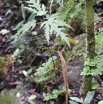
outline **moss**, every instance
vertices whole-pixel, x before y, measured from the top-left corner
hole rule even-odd
[[[87,60],[87,58],[92,59],[95,57],[95,41],[94,26],[94,13],[93,8],[94,0],[85,0],[85,9],[86,13],[85,11],[86,15],[86,31],[87,35],[86,44],[86,56],[87,54],[86,58]],[[92,76],[88,75],[85,75],[84,77],[82,89],[83,95],[84,95],[89,91],[91,90],[91,86]],[[91,69],[91,68],[89,65],[90,69]]]
[[[69,35],[73,37],[77,36],[85,32],[85,24],[82,18],[73,18],[68,21],[69,24],[73,29],[74,30],[70,29],[69,31]]]
[[[7,55],[3,57],[0,57],[0,78],[1,78],[6,75],[8,70],[8,66],[13,63],[13,59],[11,55]]]
[[[5,58],[4,57],[0,57],[0,68],[4,67],[5,63]]]
[[[15,97],[11,95],[3,95],[5,96],[0,96],[0,104],[18,104]]]

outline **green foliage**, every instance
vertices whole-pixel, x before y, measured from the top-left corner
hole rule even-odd
[[[27,2],[28,3],[28,7],[24,7],[28,10],[29,10],[29,11],[37,16],[41,16],[46,15],[47,11],[46,12],[46,7],[42,4],[41,6],[40,1],[41,0],[30,0],[25,2]]]
[[[64,40],[69,46],[68,38],[66,37],[64,32],[65,28],[64,27],[72,28],[68,25],[68,24],[64,22],[59,19],[59,16],[54,14],[55,15],[47,16],[46,20],[48,21],[44,21],[41,26],[42,27],[44,28],[46,38],[49,44],[50,36],[50,34],[55,34],[57,38],[59,35],[63,41]]]
[[[91,89],[96,89],[101,85],[96,81],[95,81],[91,83]]]
[[[92,92],[88,92],[87,95],[84,100],[77,97],[70,97],[71,101],[70,99],[69,102],[71,104],[90,104],[90,103],[92,100],[94,96],[95,92],[96,91],[90,91]]]
[[[83,104],[90,104],[90,103],[92,100],[95,94],[95,91],[91,91],[87,93],[87,95],[84,100]]]
[[[23,21],[19,22],[21,23],[19,24],[17,25],[19,28],[19,26],[21,27],[20,28],[17,32],[14,37],[11,37],[15,39],[14,42],[18,41],[22,36],[26,35],[26,33],[30,32],[32,29],[33,31],[33,29],[36,25],[36,21],[34,20],[30,20],[32,21],[28,21],[28,22],[23,24],[22,23],[23,23]],[[19,25],[22,24],[22,27]]]
[[[35,18],[36,17],[40,16],[44,16],[47,18],[44,18],[42,23],[43,24],[39,23],[38,24],[41,24],[41,28],[42,26],[45,32],[45,34],[44,34],[48,43],[49,43],[50,37],[50,35],[55,34],[57,38],[58,37],[59,37],[69,45],[69,43],[68,39],[64,33],[65,27],[71,28],[70,26],[63,21],[59,19],[60,17],[58,15],[54,14],[50,16],[49,15],[48,11],[47,11],[45,6],[42,4],[41,6],[40,1],[41,0],[28,0],[30,1],[26,1],[28,5],[25,8],[22,4],[22,9],[21,7],[23,17],[24,19],[24,21],[22,21],[18,24],[16,28],[17,30],[17,32],[13,38],[15,39],[14,42],[18,41],[19,39],[27,34],[27,32],[31,32],[36,26],[37,24],[37,22]],[[28,20],[27,22],[25,20],[25,9],[27,9],[31,14],[31,15]],[[25,22],[26,22],[27,23],[23,23]]]
[[[74,1],[72,0],[68,0],[64,5],[64,7],[62,3],[61,6],[59,8],[57,13],[61,16],[61,19],[65,20],[67,18],[70,11],[74,6]],[[62,15],[62,13],[63,13],[63,14]]]
[[[68,97],[72,100],[69,101],[70,104],[73,104],[83,103],[83,99],[81,99],[77,97]],[[77,103],[77,102],[78,102],[79,103]]]
[[[103,104],[103,100],[102,100],[97,103],[99,104]]]
[[[4,57],[0,57],[0,68],[4,67],[5,63],[5,58]]]
[[[102,41],[103,37],[103,28],[101,28],[100,27],[99,32],[95,32],[96,36],[96,42],[97,48],[99,46],[101,49],[103,46],[103,39]]]
[[[43,93],[44,99],[44,101],[48,101],[52,99],[55,99],[60,95],[64,93],[66,92],[64,91],[66,91],[64,87],[61,88],[57,90],[56,89],[51,92],[52,93],[46,93],[48,94]],[[70,92],[70,89],[68,89],[68,92]]]
[[[90,75],[95,76],[101,74],[102,74],[103,68],[103,39],[102,41],[103,37],[103,29],[100,29],[99,32],[96,33],[96,54],[97,54],[94,59],[90,59],[92,60],[88,59],[86,60],[84,69],[82,73],[80,74],[83,75]],[[92,69],[89,68],[92,67]]]
[[[62,3],[58,10],[58,13],[61,17],[61,19],[66,20],[66,21],[71,18],[77,18],[77,17],[81,18],[85,15],[82,14],[84,14],[84,10],[83,5],[84,0],[81,0],[77,3],[76,4],[74,0],[67,0],[67,3],[66,1],[63,7]],[[62,15],[62,13],[63,13],[63,14]]]
[[[14,95],[3,95],[5,96],[0,95],[0,104],[18,104],[17,97],[16,99]]]
[[[54,65],[56,61],[57,58],[54,56],[50,58],[49,58],[47,62],[42,64],[42,66],[37,69],[36,68],[36,73],[34,74],[35,76],[35,81],[39,83],[45,82],[49,80],[54,77],[55,77],[55,70]]]

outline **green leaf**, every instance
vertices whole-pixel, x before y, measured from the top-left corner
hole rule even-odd
[[[21,4],[21,10],[24,21],[25,19],[25,11],[24,4]]]
[[[89,92],[88,92],[83,104],[90,104],[90,103],[92,100],[94,96],[95,92],[96,91],[91,91]]]
[[[50,16],[47,16],[46,20],[47,18],[47,20],[42,23],[41,26],[42,27],[43,27],[45,32],[45,36],[47,40],[47,41],[49,44],[50,36],[51,35],[55,34],[57,38],[59,35],[60,37],[63,41],[64,41],[70,46],[68,38],[67,39],[65,32],[64,34],[65,27],[71,28],[71,26],[67,24],[61,20],[60,20],[58,15],[54,14]]]
[[[83,103],[83,99],[81,99],[77,97],[69,97],[70,99],[75,101],[79,103]]]
[[[47,11],[46,12],[46,8],[43,4],[41,5],[39,0],[30,0],[25,2],[29,3],[28,4],[28,7],[24,7],[31,12],[32,12],[38,16],[41,16],[46,15]]]
[[[92,82],[91,87],[91,89],[95,89],[99,87],[100,86],[98,82],[96,81],[94,82]]]
[[[54,72],[55,69],[53,63],[54,62],[55,64],[57,57],[55,56],[53,56],[49,58],[47,62],[42,64],[42,66],[37,69],[36,68],[36,73],[34,74],[35,78],[35,81],[38,82],[43,82],[49,80],[50,78],[55,77],[55,70]],[[52,73],[52,74],[51,75],[51,73]],[[49,76],[48,77],[48,75],[49,75]]]
[[[31,33],[33,34],[31,35],[37,35],[37,32],[35,31]]]
[[[80,104],[76,102],[74,102],[76,101],[69,100],[69,103],[72,104]]]
[[[29,18],[28,21],[32,21],[35,17],[36,15],[33,13],[32,13]]]
[[[22,25],[22,26],[17,32],[14,37],[13,35],[12,38],[14,38],[14,39],[13,43],[17,42],[23,35],[26,35],[26,33],[32,30],[36,25],[36,20],[31,20],[33,21],[30,21]],[[19,24],[19,26],[20,26],[20,25]]]
[[[103,104],[103,100],[102,100],[97,103],[99,104]]]
[[[59,89],[55,89],[50,93],[46,93],[48,94],[43,93],[44,99],[44,101],[47,101],[52,99],[56,99],[58,96],[59,95],[65,92],[65,90],[66,92],[65,87],[63,87]],[[68,93],[69,92],[72,90],[68,89]]]
[[[13,29],[16,30],[18,29],[23,25],[24,21],[23,19],[21,22],[19,22],[17,26],[15,26],[17,27]]]
[[[24,63],[22,61],[22,60],[19,59],[16,61],[20,64]]]

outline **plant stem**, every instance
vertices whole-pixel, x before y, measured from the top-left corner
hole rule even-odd
[[[67,66],[64,58],[61,52],[59,51],[57,51],[58,54],[62,63],[63,69],[62,68],[64,82],[64,85],[66,89],[66,95],[65,96],[66,104],[68,104],[68,98],[69,96],[68,91],[68,87],[69,87],[68,83],[67,70]]]

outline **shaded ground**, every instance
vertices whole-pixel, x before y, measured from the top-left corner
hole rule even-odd
[[[43,99],[43,92],[44,90],[41,85],[35,83],[29,80],[28,79],[23,73],[23,69],[24,70],[28,71],[30,69],[29,67],[25,65],[21,66],[16,63],[15,64],[15,70],[13,73],[10,69],[7,76],[3,79],[1,79],[0,84],[0,89],[1,95],[5,95],[6,96],[12,92],[14,93],[13,96],[15,95],[14,100],[16,96],[17,98],[18,96],[19,104],[29,104],[30,101],[31,103],[32,104],[62,104],[64,103],[64,94],[60,96],[59,96],[57,100],[52,100],[48,102],[44,102]],[[22,3],[18,1],[13,3],[11,2],[3,3],[2,1],[0,4],[0,31],[4,29],[10,31],[3,35],[0,32],[0,56],[4,56],[8,54],[12,54],[14,52],[15,48],[14,46],[9,43],[11,42],[10,38],[15,32],[15,30],[14,29],[18,22],[22,20],[22,16],[20,10],[20,3]],[[80,95],[80,91],[82,80],[82,79],[80,76],[80,72],[82,71],[83,67],[83,60],[79,57],[75,57],[68,66],[68,72],[70,88],[72,91],[71,96],[83,97]],[[95,99],[94,99],[92,104],[97,104],[98,101],[103,100],[103,95],[102,97],[101,92],[103,92],[103,88],[102,83],[103,83],[103,79],[99,78],[98,81],[100,82],[100,86],[97,90],[96,94],[95,95]],[[61,79],[60,82],[56,83],[55,79],[48,83],[48,86],[45,88],[51,89],[55,88],[58,86],[64,85],[63,84],[63,79]],[[103,22],[101,22],[101,23],[97,25],[97,29],[99,26],[99,28],[103,26]],[[32,99],[33,96],[34,98],[35,100],[33,101]],[[1,103],[0,104],[5,104],[3,103],[5,102]],[[31,95],[36,95],[34,96]],[[30,96],[31,98],[30,100]]]

